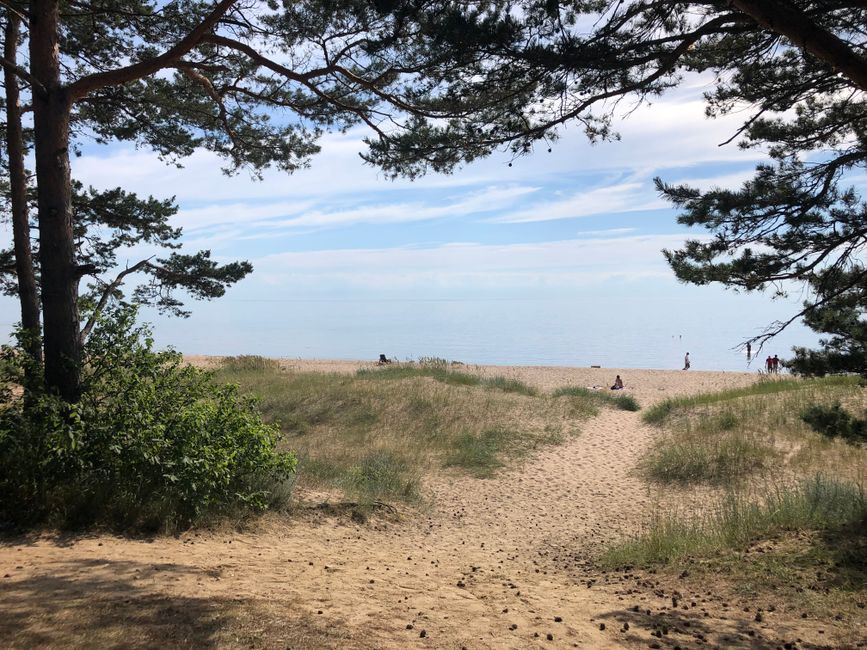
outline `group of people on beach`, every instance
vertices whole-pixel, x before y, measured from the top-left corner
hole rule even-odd
[[[779,372],[780,365],[780,361],[777,354],[772,357],[768,356],[766,360],[766,371],[770,374],[775,374]]]

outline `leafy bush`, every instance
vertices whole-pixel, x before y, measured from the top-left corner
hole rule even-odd
[[[262,511],[286,495],[296,464],[295,456],[278,450],[279,429],[263,423],[253,399],[241,396],[235,386],[214,386],[208,373],[184,365],[178,352],[155,352],[148,327],[134,325],[134,310],[119,308],[94,329],[86,346],[82,397],[77,404],[68,404],[53,395],[29,392],[27,399],[9,397],[0,413],[0,520],[20,524],[42,521],[75,526],[98,522],[126,528],[172,528],[228,511]],[[13,384],[21,373],[20,350],[5,349],[2,384]]]
[[[802,413],[801,419],[817,432],[829,438],[839,437],[850,443],[856,443],[867,442],[867,420],[856,418],[843,409],[840,403],[836,402],[832,406],[812,405]]]

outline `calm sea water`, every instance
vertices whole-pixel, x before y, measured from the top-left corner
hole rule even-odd
[[[468,363],[514,365],[601,366],[631,368],[681,368],[685,351],[690,353],[694,370],[758,370],[762,363],[748,364],[745,351],[736,349],[745,339],[776,319],[790,313],[791,307],[728,296],[724,299],[670,301],[662,305],[656,299],[609,300],[595,296],[592,301],[553,299],[419,300],[328,300],[250,301],[226,299],[196,306],[192,319],[165,319],[146,314],[154,323],[158,342],[191,354],[253,354],[277,357],[345,359],[376,359],[380,353],[400,360],[437,357]],[[760,353],[787,356],[793,345],[816,345],[815,334],[797,325],[776,338]]]

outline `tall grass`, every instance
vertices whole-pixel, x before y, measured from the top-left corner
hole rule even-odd
[[[691,518],[675,512],[658,514],[641,534],[608,549],[601,559],[605,566],[648,565],[669,563],[688,556],[706,556],[723,550],[743,548],[752,541],[785,531],[828,530],[867,523],[867,501],[862,485],[834,480],[819,474],[794,487],[776,487],[757,500],[742,492],[730,492],[700,516]]]
[[[267,420],[278,423],[299,457],[298,484],[300,488],[335,489],[362,501],[393,499],[412,501],[419,498],[423,476],[440,471],[464,471],[479,476],[490,476],[495,470],[541,445],[552,444],[578,432],[581,420],[595,413],[596,405],[579,397],[569,401],[553,399],[517,381],[504,378],[485,378],[451,369],[447,363],[385,367],[349,375],[282,370],[276,362],[254,357],[229,358],[216,373],[216,380],[235,383],[260,398],[260,409]]]

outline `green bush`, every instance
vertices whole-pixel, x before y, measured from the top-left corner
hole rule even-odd
[[[831,406],[813,405],[807,408],[801,415],[801,419],[815,431],[829,438],[839,437],[850,443],[856,443],[867,442],[867,420],[855,418],[842,408],[841,404],[837,402]]]
[[[183,365],[178,352],[155,352],[148,328],[134,326],[134,311],[120,308],[93,330],[86,346],[82,397],[77,404],[68,404],[49,394],[31,393],[25,398],[8,398],[0,412],[0,520],[21,525],[40,521],[69,526],[103,523],[124,528],[173,528],[227,512],[264,510],[286,495],[297,462],[293,454],[277,451],[279,430],[262,422],[254,400],[241,396],[235,386],[214,386],[208,373]],[[0,383],[14,383],[21,367],[21,352],[9,348],[4,352],[6,376]]]

